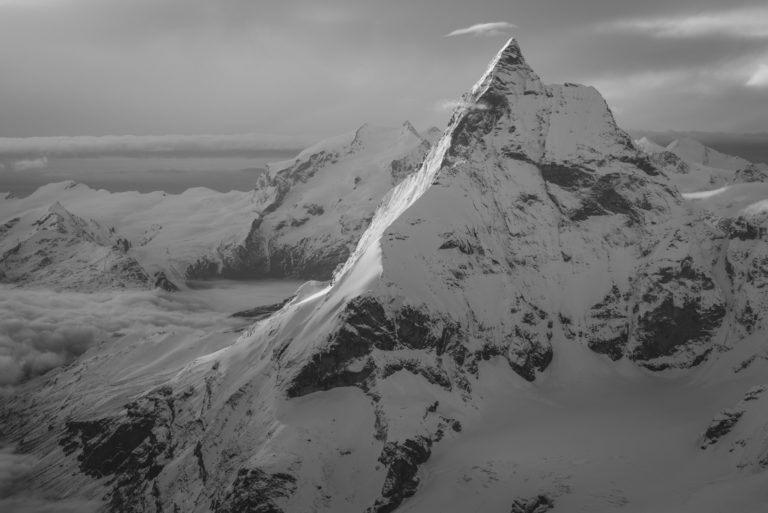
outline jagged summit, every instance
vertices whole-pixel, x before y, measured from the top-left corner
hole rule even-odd
[[[516,40],[511,39],[493,60],[485,74],[464,99],[463,106],[454,114],[464,118],[463,124],[457,126],[453,136],[460,143],[486,135],[501,124],[505,125],[505,130],[495,132],[502,152],[535,162],[594,162],[608,158],[624,160],[637,159],[637,152],[628,135],[618,127],[606,102],[594,88],[572,84],[558,85],[545,85],[524,59]]]
[[[490,63],[485,75],[472,90],[473,94],[478,89],[508,89],[510,85],[518,81],[515,79],[526,78],[535,83],[540,82],[538,75],[534,72],[525,60],[516,39],[510,38],[507,42],[501,49]]]

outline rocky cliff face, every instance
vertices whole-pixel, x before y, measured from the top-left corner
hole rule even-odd
[[[733,393],[764,376],[760,331],[744,334],[735,328],[744,312],[733,287],[759,287],[746,279],[762,243],[747,229],[733,229],[735,240],[750,241],[750,257],[731,273],[714,227],[692,213],[668,178],[634,148],[595,89],[574,85],[546,86],[525,62],[515,41],[507,43],[455,113],[446,132],[419,168],[388,193],[353,252],[326,288],[308,283],[280,310],[238,335],[217,333],[164,346],[151,341],[118,353],[93,353],[7,406],[4,433],[23,450],[42,455],[33,485],[43,490],[81,489],[84,496],[104,498],[104,509],[115,511],[331,511],[335,512],[607,510],[636,501],[638,507],[713,512],[721,505],[706,490],[717,477],[728,503],[746,511],[763,489],[763,480],[742,481],[699,444],[716,445],[741,422],[734,415],[701,433],[691,431],[692,419],[709,419]],[[272,233],[287,216],[308,215],[309,208],[274,183]],[[313,151],[286,169],[287,175],[309,183],[335,155]],[[768,423],[765,414],[750,415],[750,434]],[[356,134],[345,152],[366,144],[366,131]],[[755,434],[748,448],[764,448],[764,440]],[[702,381],[716,384],[701,394]],[[646,369],[668,372],[661,379]]]

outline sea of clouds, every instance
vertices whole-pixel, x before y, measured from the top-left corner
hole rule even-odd
[[[114,291],[94,293],[56,292],[40,289],[19,289],[0,285],[0,389],[8,388],[70,362],[98,342],[114,340],[118,344],[120,336],[129,333],[151,333],[158,330],[194,330],[235,323],[226,313],[214,311],[206,302],[189,294],[173,294],[158,290],[150,291]]]

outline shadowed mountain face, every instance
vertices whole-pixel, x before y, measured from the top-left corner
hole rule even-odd
[[[239,335],[212,332],[195,339],[160,338],[85,358],[9,404],[5,432],[25,450],[41,455],[33,485],[41,490],[80,489],[86,498],[105,497],[104,510],[121,511],[389,512],[394,511],[606,511],[629,504],[637,510],[714,511],[728,503],[746,511],[760,499],[762,480],[739,478],[739,467],[762,476],[768,418],[745,397],[737,414],[711,417],[761,380],[768,361],[761,343],[767,308],[761,282],[750,279],[767,260],[759,234],[765,216],[750,217],[757,231],[690,211],[669,178],[635,148],[595,89],[574,85],[545,85],[526,63],[516,42],[510,39],[466,97],[418,172],[406,176],[384,199],[348,260],[338,269],[330,286],[307,283],[285,307]],[[288,168],[292,177],[312,169],[297,161]],[[706,490],[716,478],[721,489],[714,501]],[[700,383],[717,383],[711,394],[700,394]],[[722,454],[736,446],[739,460]]]

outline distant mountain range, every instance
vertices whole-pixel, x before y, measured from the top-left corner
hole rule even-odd
[[[647,137],[657,143],[665,146],[677,139],[692,139],[723,153],[740,157],[755,163],[768,163],[768,132],[752,133],[738,133],[683,131],[651,131],[639,130],[628,130],[632,137],[637,138]]]
[[[365,125],[357,130],[313,145],[291,160],[270,164],[268,171],[255,178],[253,190],[222,193],[205,188],[191,188],[180,194],[126,192],[112,193],[69,181],[47,185],[24,198],[6,197],[0,203],[0,281],[28,286],[33,285],[84,291],[103,288],[150,287],[158,284],[171,289],[189,279],[222,278],[281,278],[330,279],[333,270],[349,256],[385,194],[409,174],[417,170],[440,131],[435,129],[420,135],[408,121],[400,127],[390,128]],[[62,221],[51,222],[52,216]]]

